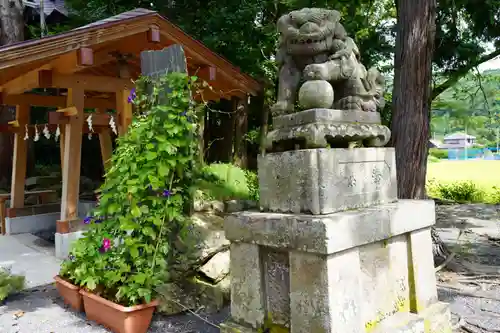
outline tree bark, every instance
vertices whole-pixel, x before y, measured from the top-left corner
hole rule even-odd
[[[426,194],[425,190],[428,152],[428,141],[430,137],[430,113],[432,97],[431,83],[432,75],[432,57],[434,45],[436,6],[436,0],[396,0],[398,26],[395,56],[395,77],[392,100],[392,138],[396,153],[396,159],[398,178],[398,197],[404,199],[426,199]],[[436,231],[432,229],[431,233],[433,244],[434,262],[438,265],[446,260],[450,253]]]
[[[238,166],[242,168],[247,168],[247,146],[246,135],[248,131],[248,118],[249,106],[248,99],[239,98],[235,103],[236,110],[235,117],[234,140],[233,159],[233,163]]]
[[[398,25],[395,56],[395,79],[393,92],[392,133],[394,146],[396,150],[396,161],[398,176],[398,197],[406,199],[425,199],[425,187],[428,149],[431,95],[432,58],[434,43],[436,7],[436,0],[397,0],[397,12]]]
[[[24,39],[24,26],[23,7],[22,0],[0,0],[0,45],[5,45],[25,40]],[[9,133],[0,133],[0,184],[9,187],[12,170],[13,146],[13,135]],[[5,106],[0,106],[0,123],[5,123],[15,118],[15,109]]]

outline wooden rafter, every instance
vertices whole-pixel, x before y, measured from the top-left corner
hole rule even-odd
[[[13,105],[13,106],[22,104],[27,103],[33,106],[58,107],[66,107],[66,96],[46,96],[34,94],[24,94],[4,95],[0,94],[0,104],[7,105]],[[114,98],[107,98],[89,97],[85,97],[85,108],[115,109],[115,103]]]

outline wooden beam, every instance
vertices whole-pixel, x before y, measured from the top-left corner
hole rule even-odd
[[[118,119],[118,131],[119,135],[124,135],[132,121],[132,104],[128,102],[128,98],[130,95],[130,90],[122,90],[116,92],[116,104],[117,108],[116,108]]]
[[[67,117],[75,116],[78,115],[78,110],[73,106],[72,106],[65,108],[56,110],[56,113],[59,113]]]
[[[24,137],[22,133],[16,133],[14,136],[14,148],[12,172],[11,191],[11,197],[10,208],[20,208],[24,207],[24,199],[25,183],[27,163],[27,156],[28,142],[24,140]],[[16,106],[16,120],[18,123],[18,127],[23,127],[29,123],[30,111],[30,106],[26,104]]]
[[[12,95],[0,94],[0,104],[5,105],[18,105],[24,103],[26,103],[32,106],[59,107],[66,107],[66,96],[46,96],[34,94],[14,94]],[[114,99],[96,98],[88,98],[88,96],[85,100],[85,108],[92,109],[92,108],[109,109],[115,109],[116,104]]]
[[[111,134],[111,130],[108,128],[107,130],[103,130],[99,132],[99,140],[102,160],[104,168],[104,171],[108,169],[111,163],[112,154],[113,150]],[[100,116],[103,115],[103,110],[97,109],[96,112],[96,116]],[[109,115],[108,118],[109,120]]]
[[[60,56],[56,59],[51,62],[51,66],[54,71],[63,74],[70,74],[84,69],[94,65],[94,53],[92,48],[86,47],[81,47],[81,48],[67,53]]]
[[[7,82],[1,86],[1,90],[3,94],[18,94],[39,87],[46,80],[45,76],[47,72],[50,67],[48,64],[43,66],[19,76],[12,80]]]
[[[75,116],[70,117],[70,121],[65,126],[63,166],[62,181],[61,210],[61,217],[60,221],[69,221],[77,218],[79,195],[79,190],[81,162],[82,129],[84,121],[84,91],[82,88],[76,89],[68,89],[67,106],[74,106],[79,113]]]
[[[154,43],[159,43],[161,40],[160,30],[158,26],[154,25],[152,26],[151,26],[148,32],[148,41]]]
[[[13,127],[17,128],[20,127],[20,124],[18,120],[17,119],[13,121],[9,121],[8,124]]]
[[[36,126],[39,132],[40,133],[46,125],[51,134],[51,140],[53,139],[58,125],[56,124],[39,124],[37,125],[28,125],[28,137],[33,138],[35,134],[35,126]],[[24,136],[26,132],[26,127],[22,127],[16,128],[12,127],[6,124],[0,124],[0,133],[19,133]],[[109,129],[109,124],[103,125],[99,125],[93,124],[93,129],[96,134]],[[61,136],[58,141],[60,141],[64,130],[64,125],[68,123],[70,119],[66,118],[67,120],[60,121],[60,125]],[[86,123],[83,123],[82,134],[86,134],[91,133]],[[44,140],[44,138],[41,139]]]
[[[60,88],[69,88],[79,90],[84,90],[106,92],[114,92],[126,89],[131,89],[135,85],[128,79],[122,79],[114,77],[101,76],[85,75],[76,74],[70,75],[56,73],[52,73],[51,77],[52,77],[51,87]]]
[[[83,116],[84,119],[87,119],[89,115],[92,115],[92,123],[93,127],[109,127],[110,115],[103,113],[84,113]],[[49,124],[54,125],[67,125],[70,121],[70,117],[66,116],[62,113],[56,111],[56,112],[48,112],[49,118]],[[89,127],[84,121],[83,126],[84,128]]]

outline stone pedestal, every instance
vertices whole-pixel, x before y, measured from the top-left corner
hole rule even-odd
[[[236,213],[226,218],[224,227],[227,239],[231,241],[231,319],[223,325],[223,332],[277,332],[306,333],[357,333],[366,332],[389,333],[451,333],[448,305],[438,302],[434,269],[430,228],[435,222],[434,201],[418,200],[397,200],[394,150],[390,148],[325,149],[307,149],[270,153],[259,159],[259,177],[261,192],[261,211]]]

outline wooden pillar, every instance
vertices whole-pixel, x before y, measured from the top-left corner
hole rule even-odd
[[[77,219],[79,195],[79,189],[81,165],[81,151],[84,117],[84,90],[81,88],[68,89],[67,102],[67,106],[74,106],[77,110],[77,114],[69,117],[69,122],[65,125],[64,132],[64,148],[62,180],[61,211],[61,218],[57,223],[57,232],[62,233],[67,233],[71,230],[69,226],[71,221]]]
[[[60,158],[61,170],[64,170],[64,145],[65,139],[64,130],[64,126],[60,127],[60,135],[59,139],[60,149]]]
[[[124,135],[132,121],[132,104],[127,101],[130,95],[131,90],[122,90],[116,92],[116,108],[118,120],[118,129],[119,135]]]
[[[108,168],[111,160],[113,147],[112,146],[112,140],[111,136],[110,129],[104,129],[99,132],[99,137],[100,147],[103,165],[105,172]],[[96,113],[103,113],[103,109],[96,109]]]
[[[24,207],[24,201],[25,183],[27,164],[27,159],[28,141],[24,140],[24,131],[14,133],[14,146],[11,189],[11,197],[10,208],[14,209]],[[16,119],[21,129],[24,129],[29,122],[30,114],[30,105],[23,104],[16,106]]]

